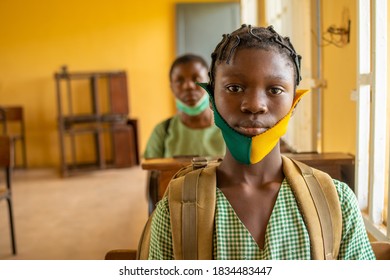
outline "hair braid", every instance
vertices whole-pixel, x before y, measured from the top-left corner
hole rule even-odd
[[[272,49],[287,57],[291,60],[294,69],[295,85],[297,86],[301,80],[301,57],[295,50],[288,37],[283,37],[276,32],[272,26],[266,28],[262,27],[256,27],[249,25],[243,24],[240,28],[234,31],[230,34],[224,34],[222,40],[216,47],[214,51],[211,55],[211,63],[209,75],[210,80],[209,83],[212,88],[214,88],[215,74],[215,70],[217,65],[223,62],[229,64],[234,55],[235,51],[238,49],[255,48],[268,50]]]

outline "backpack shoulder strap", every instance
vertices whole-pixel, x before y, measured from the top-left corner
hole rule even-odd
[[[146,224],[145,225],[140,238],[138,245],[136,257],[137,260],[148,260],[150,243],[151,229],[151,224],[154,211],[153,211],[151,215],[149,216]]]
[[[173,214],[170,219],[178,217],[175,213],[177,212],[178,203],[181,203],[181,200],[175,198],[181,194],[181,185],[184,185],[182,181],[189,172],[193,171],[193,166],[189,165],[180,169],[173,177],[166,190],[163,197],[168,197],[169,203],[169,207],[174,209],[169,211]],[[147,260],[149,255],[149,251],[151,234],[151,225],[154,214],[155,209],[150,215],[144,227],[138,244],[137,255],[137,260]],[[175,220],[174,224],[174,228],[176,229],[176,223],[180,222],[177,226],[181,228],[181,219],[179,221]],[[173,179],[176,182],[172,185],[179,185],[174,187],[169,187],[172,183]],[[173,235],[176,236],[174,229],[172,228]],[[174,244],[174,248],[178,248],[178,246]]]
[[[213,255],[213,235],[216,197],[216,168],[219,163],[208,163],[206,167],[201,167],[195,170],[192,165],[182,168],[173,178],[169,184],[164,196],[168,197],[170,212],[173,251],[175,260],[186,260],[196,259],[211,260]],[[153,210],[144,227],[138,246],[136,259],[141,260],[148,260],[151,232],[151,224],[154,212]]]
[[[183,176],[182,171],[175,175],[175,178],[170,182],[168,196],[171,220],[172,238],[174,255],[176,260],[191,259],[204,259],[202,260],[212,259],[212,248],[216,195],[216,167],[220,164],[216,162],[214,163],[207,163],[207,167],[194,163],[193,170]]]
[[[163,122],[163,124],[166,135],[168,134],[168,130],[172,119],[174,117],[171,117],[167,119]]]
[[[312,259],[337,259],[341,239],[342,225],[342,218],[341,209],[337,192],[332,179],[328,174],[308,166],[298,161],[282,156],[283,162],[283,171],[290,185],[296,199],[304,220],[309,233],[312,249]]]
[[[167,138],[170,125],[171,122],[173,117],[171,117],[167,119],[162,123],[164,130],[164,134],[165,132],[163,142],[164,143],[163,148],[162,154],[164,155],[165,153],[165,139]]]

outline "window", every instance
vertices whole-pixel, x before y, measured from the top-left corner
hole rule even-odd
[[[389,94],[387,64],[388,47],[387,42],[388,23],[387,16],[387,0],[358,0],[358,33],[357,114],[357,143],[356,166],[356,177],[355,188],[367,229],[376,239],[381,240],[390,239],[390,228],[389,207],[389,151],[390,141],[389,134],[390,116],[387,109],[387,98]]]

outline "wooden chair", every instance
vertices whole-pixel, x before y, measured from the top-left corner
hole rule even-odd
[[[124,249],[115,249],[107,252],[105,256],[105,260],[136,260],[136,256],[137,252],[136,250]]]
[[[27,168],[26,144],[25,139],[25,131],[24,112],[23,107],[19,106],[0,106],[0,122],[2,126],[3,134],[9,136],[13,142],[20,141],[21,145],[22,159],[22,163],[20,166],[23,168]],[[14,149],[16,146],[14,143]]]
[[[115,249],[107,252],[105,256],[105,260],[135,260],[136,258],[137,251],[136,250],[124,249]],[[377,260],[390,260],[390,242],[381,242],[378,241],[374,242],[370,242]]]
[[[390,260],[390,242],[386,242],[374,241],[376,242],[371,242],[371,245],[375,254],[377,260]]]
[[[0,168],[3,168],[5,171],[6,188],[0,188],[0,201],[4,199],[7,201],[9,214],[9,219],[11,238],[12,247],[12,251],[15,256],[16,252],[16,245],[14,225],[13,215],[12,208],[12,202],[11,183],[13,163],[13,155],[12,142],[9,136],[2,135],[0,138]]]

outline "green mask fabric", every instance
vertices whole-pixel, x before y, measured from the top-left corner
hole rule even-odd
[[[281,137],[286,133],[289,120],[293,110],[299,101],[308,91],[306,90],[297,90],[292,106],[286,116],[284,117],[276,124],[271,128],[261,134],[251,137],[246,136],[239,133],[229,126],[219,113],[216,107],[214,97],[213,89],[211,89],[207,83],[199,83],[199,85],[207,91],[210,97],[214,112],[214,120],[216,125],[220,128],[228,149],[234,158],[241,163],[246,164],[254,164],[262,160],[276,145]]]
[[[202,98],[193,106],[189,106],[182,102],[178,99],[176,97],[176,106],[178,110],[183,112],[188,115],[193,116],[199,115],[201,113],[206,110],[209,106],[209,98],[207,94],[204,94]]]
[[[251,138],[240,134],[230,127],[222,117],[219,113],[216,107],[214,99],[214,95],[213,90],[209,87],[208,83],[199,83],[200,86],[206,90],[210,97],[213,108],[214,114],[214,121],[216,126],[220,128],[227,147],[235,159],[241,163],[250,164],[249,160],[250,153],[250,149],[252,142]]]

